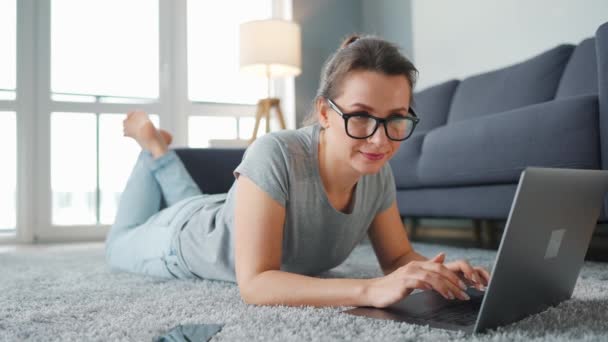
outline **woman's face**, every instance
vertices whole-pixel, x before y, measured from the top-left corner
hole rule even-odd
[[[343,80],[341,95],[336,98],[331,99],[343,113],[349,113],[365,111],[374,116],[382,118],[386,118],[393,114],[407,115],[410,102],[411,89],[405,75],[391,76],[372,71],[353,71]],[[349,164],[354,171],[361,175],[377,173],[396,152],[402,142],[390,140],[387,136],[382,123],[373,135],[365,139],[355,139],[348,136],[345,127],[343,118],[324,101],[319,106],[321,124],[325,127],[326,148],[331,151],[331,156]]]

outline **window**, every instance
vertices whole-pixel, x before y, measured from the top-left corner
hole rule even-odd
[[[246,21],[261,19],[267,19],[272,17],[272,0],[244,1],[235,0],[217,1],[208,1],[190,0],[188,4],[188,35],[188,85],[189,97],[192,101],[249,104],[255,104],[258,100],[267,96],[267,81],[262,78],[253,78],[239,75],[239,24]]]
[[[239,139],[247,139],[251,138],[255,123],[255,117],[240,117],[239,120]],[[265,127],[265,120],[260,120],[260,127]],[[258,129],[258,137],[265,133],[260,129]],[[271,122],[271,128],[272,126],[272,120]]]
[[[188,97],[191,103],[187,121],[188,133],[188,147],[211,147],[236,146],[230,142],[220,140],[248,140],[253,136],[255,105],[258,100],[268,97],[267,88],[268,84],[266,79],[239,73],[239,25],[244,22],[284,16],[284,0],[238,1],[234,0],[217,2],[190,0],[187,4],[187,71]],[[293,80],[272,80],[271,86],[275,91],[276,96],[285,97],[286,93],[293,90]],[[261,120],[258,137],[265,133],[265,120]],[[271,130],[279,129],[276,119],[270,121]],[[287,113],[290,99],[286,99],[283,105]]]
[[[158,35],[159,37],[158,1],[140,0],[123,1],[119,0],[89,1],[75,0],[51,0],[51,87],[53,93],[82,94],[101,95],[115,97],[149,98],[154,99],[158,97],[159,72]]]
[[[51,119],[51,181],[53,197],[53,205],[52,210],[53,224],[64,225],[79,223],[84,224],[96,224],[96,218],[96,134],[96,119],[95,114],[74,113],[53,113]]]
[[[0,47],[0,92],[0,143],[2,147],[3,161],[0,171],[0,231],[14,231],[16,227],[17,208],[16,204],[17,196],[17,137],[16,106],[14,101],[16,96],[16,0],[0,0]]]
[[[51,225],[88,225],[109,224],[113,222],[120,196],[140,149],[136,142],[123,136],[122,123],[125,113],[144,104],[156,104],[159,97],[159,2],[146,0],[105,0],[101,1],[51,0],[50,16],[51,34],[50,54],[51,112],[50,138],[51,142]],[[151,115],[151,119],[159,127],[159,115]]]
[[[16,80],[16,0],[0,0],[0,47],[1,45],[0,54],[0,100],[11,100],[15,99]]]
[[[98,223],[109,224],[113,222],[120,195],[124,188],[128,177],[137,158],[140,148],[134,140],[123,136],[122,121],[126,115],[122,114],[102,114],[98,116],[91,113],[52,113],[51,120],[51,173],[52,195],[52,223],[56,225],[93,225]],[[152,120],[158,128],[158,115],[151,115]]]
[[[189,141],[188,145],[192,147],[199,147],[201,148],[210,147],[210,140],[215,139],[237,139],[237,119],[233,117],[213,116],[193,116],[189,118],[188,125],[188,133]]]
[[[123,136],[122,122],[127,112],[136,109],[147,111],[156,126],[168,128],[175,137],[173,146],[209,146],[214,139],[249,139],[253,128],[256,101],[266,96],[266,79],[242,79],[238,74],[238,28],[241,21],[268,18],[288,8],[279,4],[286,0],[276,0],[212,2],[208,1],[108,0],[56,0],[34,1],[0,0],[0,135],[4,156],[0,177],[0,230],[11,229],[11,234],[0,234],[0,240],[20,238],[24,241],[102,240],[114,220],[120,199],[141,149],[134,140]],[[215,45],[215,51],[222,49],[222,54],[214,53],[209,47]],[[283,91],[279,82],[278,95]]]
[[[237,117],[215,116],[191,116],[188,121],[188,146],[196,148],[205,148],[212,147],[212,141],[225,139],[232,140],[236,139],[243,140],[248,140],[251,138],[255,123],[254,117]],[[260,120],[257,137],[259,137],[265,134],[265,119]],[[279,129],[279,125],[275,120],[271,120],[270,125],[272,131]]]
[[[0,214],[0,230],[11,230],[15,229],[16,223],[16,186],[17,182],[16,175],[17,164],[16,155],[16,117],[14,112],[0,112],[0,143],[2,147],[3,155],[3,165],[0,169]]]

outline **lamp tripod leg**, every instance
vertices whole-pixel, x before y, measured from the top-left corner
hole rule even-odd
[[[266,133],[270,133],[270,126],[271,112],[274,107],[279,123],[281,129],[286,129],[286,126],[284,117],[280,107],[280,103],[278,99],[265,99],[259,101],[257,105],[256,113],[256,117],[254,131],[249,143],[251,143],[257,138],[257,134],[260,124],[261,119],[264,118],[265,120],[265,127]]]
[[[266,103],[266,104],[263,108],[264,112],[264,116],[266,120],[265,123],[266,134],[270,132],[270,109],[271,109],[268,103]]]
[[[257,138],[257,134],[259,127],[262,114],[263,116],[262,109],[262,105],[259,101],[256,109],[255,124],[253,133],[249,143],[251,143]]]
[[[280,107],[279,103],[276,103],[274,107],[275,107],[276,113],[279,120],[279,122],[281,129],[286,129],[286,126],[283,114]]]

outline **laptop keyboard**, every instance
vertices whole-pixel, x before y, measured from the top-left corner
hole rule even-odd
[[[430,312],[417,317],[425,320],[429,320],[437,322],[466,326],[474,324],[477,318],[481,302],[477,301],[464,301],[464,302],[446,307],[443,308],[435,312]]]

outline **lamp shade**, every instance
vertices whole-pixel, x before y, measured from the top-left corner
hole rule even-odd
[[[262,76],[267,76],[271,78],[287,76],[295,76],[301,74],[301,36],[299,24],[290,21],[274,19],[245,22],[240,25],[240,67],[242,72],[246,73],[250,73]]]

